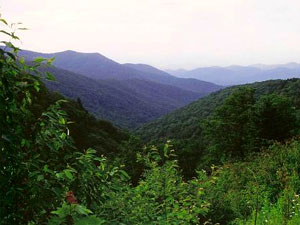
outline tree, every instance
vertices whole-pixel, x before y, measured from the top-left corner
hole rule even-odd
[[[296,110],[292,103],[291,99],[286,97],[274,94],[270,94],[262,97],[258,100],[255,106],[255,110],[253,121],[256,131],[257,130],[259,138],[263,141],[282,141],[292,137],[294,132],[298,125],[296,114]]]
[[[38,70],[42,62],[49,66],[54,59],[37,58],[29,65],[25,64],[25,59],[18,57],[18,49],[9,41],[2,41],[6,46],[0,49],[0,221],[0,225],[21,224],[45,224],[51,216],[51,212],[65,202],[66,193],[72,188],[77,190],[81,202],[88,203],[85,199],[87,191],[92,195],[92,191],[85,187],[76,189],[75,185],[82,185],[81,181],[88,175],[98,187],[100,182],[95,171],[100,174],[95,162],[106,158],[97,159],[91,150],[80,153],[74,147],[67,126],[67,115],[60,107],[65,101],[61,100],[51,105],[39,115],[34,115],[32,109],[42,85],[40,79],[42,75]],[[0,32],[8,35],[10,39],[19,40],[14,31],[0,30]],[[84,207],[77,206],[79,211],[78,220],[90,213],[89,209],[84,212]],[[54,80],[52,74],[47,74],[46,79]],[[6,21],[0,18],[0,23],[8,25]],[[86,159],[94,159],[89,161]]]
[[[254,89],[246,87],[241,87],[235,91],[228,97],[223,105],[215,110],[214,114],[204,123],[204,129],[211,146],[212,150],[220,158],[222,154],[224,158],[244,158],[249,149],[253,148],[253,131],[251,124],[251,118],[253,113],[253,109],[255,101],[254,93]]]

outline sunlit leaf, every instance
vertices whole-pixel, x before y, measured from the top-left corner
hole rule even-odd
[[[38,57],[34,59],[35,64],[36,63],[40,63],[45,61],[48,60],[42,57]]]
[[[46,72],[47,77],[46,75],[45,79],[51,81],[56,81],[56,79],[54,75],[52,73]]]

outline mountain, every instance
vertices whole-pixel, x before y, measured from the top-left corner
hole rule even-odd
[[[290,62],[292,63],[282,64],[267,65],[263,64],[254,64],[250,66],[255,67],[256,67],[256,68],[268,70],[269,69],[281,68],[296,69],[300,69],[300,64],[295,62]]]
[[[82,75],[54,67],[44,67],[43,71],[51,72],[56,78],[57,82],[46,82],[47,87],[52,91],[56,91],[67,97],[74,99],[80,98],[84,107],[100,119],[104,119],[112,121],[116,125],[126,128],[134,128],[144,123],[157,118],[189,103],[203,96],[199,93],[188,91],[169,85],[165,85],[154,82],[136,79],[124,80],[95,80]]]
[[[98,53],[81,53],[69,50],[61,52],[53,53],[42,53],[25,50],[23,50],[18,54],[24,57],[28,60],[32,60],[37,57],[41,57],[48,58],[55,57],[53,65],[59,68],[67,70],[84,75],[90,78],[97,79],[116,79],[121,80],[126,79],[139,78],[140,74],[138,71],[133,70],[118,63]]]
[[[243,84],[261,81],[265,81],[271,79],[277,79],[300,78],[300,64],[294,63],[288,63],[290,64],[268,65],[259,64],[248,66],[240,66],[218,67],[204,67],[191,70],[168,70],[169,73],[175,76],[186,78],[194,78],[209,82],[212,82],[221,85],[227,86],[232,85]]]
[[[211,94],[173,112],[148,123],[136,130],[136,133],[142,137],[145,141],[158,141],[172,139],[176,139],[176,141],[182,141],[186,143],[190,141],[192,142],[199,139],[199,134],[201,134],[200,123],[201,121],[211,115],[215,108],[223,104],[226,98],[235,90],[241,86],[232,86]],[[279,80],[273,80],[244,85],[242,86],[248,86],[254,88],[257,96],[273,93],[281,94],[293,98],[296,106],[300,109],[300,98],[299,94],[300,86],[300,79]]]
[[[170,139],[178,157],[180,166],[184,175],[188,177],[192,177],[196,175],[194,170],[204,168],[208,169],[213,164],[218,164],[222,161],[217,153],[224,154],[226,143],[231,141],[230,136],[237,135],[231,130],[223,130],[219,137],[226,137],[218,143],[218,153],[214,149],[215,146],[211,147],[210,143],[212,140],[207,134],[208,130],[213,129],[213,122],[209,123],[205,120],[212,115],[216,108],[223,105],[228,96],[242,86],[233,86],[211,94],[171,113],[148,123],[136,130],[136,134],[139,135],[144,142],[150,144],[165,143]],[[242,87],[252,87],[255,91],[255,95],[257,103],[262,95],[269,94],[275,94],[289,97],[293,102],[292,106],[298,115],[300,111],[300,98],[299,94],[300,86],[300,79],[291,79],[287,80],[274,80],[244,85]],[[298,124],[297,119],[293,119],[294,124]],[[215,123],[219,124],[221,122],[212,119]],[[253,143],[259,140],[259,137],[256,137]],[[273,125],[281,120],[277,121],[272,121]],[[272,128],[272,124],[267,125]],[[227,136],[226,132],[230,132]],[[248,138],[245,135],[244,139]],[[217,132],[216,130],[212,131]]]
[[[188,79],[178,78],[150,66],[142,64],[120,64],[98,53],[83,53],[72,51],[67,51],[47,54],[23,50],[19,53],[28,60],[32,60],[37,57],[41,57],[48,58],[55,57],[53,65],[59,68],[71,71],[75,73],[81,74],[90,78],[100,80],[112,79],[116,80],[139,79],[175,86],[186,90],[200,93],[204,95],[214,91],[219,90],[221,86],[195,79]]]
[[[84,106],[92,113],[99,118],[109,120],[121,127],[132,129],[149,121],[157,118],[189,103],[214,91],[219,90],[221,86],[193,79],[188,79],[178,78],[164,72],[151,66],[143,64],[120,64],[98,53],[81,53],[73,51],[67,51],[55,53],[41,53],[23,50],[18,54],[23,57],[28,61],[32,61],[37,57],[41,57],[48,58],[55,57],[52,67],[44,69],[54,74],[57,78],[57,82],[47,82],[47,85],[51,90],[60,92],[65,96],[73,99],[80,98]]]
[[[152,76],[148,76],[153,78],[150,79],[150,80],[164,84],[166,84],[178,87],[183,89],[192,91],[200,93],[204,95],[218,90],[222,88],[221,87],[212,83],[198,80],[199,79],[189,78],[180,78],[172,76],[169,74],[154,67],[148,65],[142,64],[123,64],[126,66],[134,69],[143,73],[152,74]],[[159,79],[152,79],[156,76],[153,76],[155,75],[159,76]]]
[[[173,75],[176,76],[180,77],[181,74],[184,74],[189,71],[185,69],[177,69],[175,70],[169,69],[164,70],[168,73]]]
[[[116,154],[120,153],[123,149],[122,144],[129,139],[129,134],[116,127],[113,126],[110,122],[102,120],[98,120],[85,109],[83,107],[80,101],[74,101],[68,98],[66,103],[61,104],[63,110],[67,113],[67,117],[69,121],[73,122],[67,125],[70,130],[70,135],[73,139],[75,146],[82,151],[83,151],[89,148],[92,148],[97,151],[97,156],[103,155],[115,157]],[[49,106],[57,101],[65,98],[60,94],[49,91],[46,87],[42,86],[41,87],[40,91],[37,93],[36,98],[33,104],[32,109],[36,118],[39,118],[42,112],[44,112]]]
[[[165,72],[154,67],[146,64],[136,64],[130,63],[127,63],[123,64],[123,65],[134,69],[142,72],[153,74],[160,75],[162,77],[170,78],[175,77],[171,75],[166,72]]]

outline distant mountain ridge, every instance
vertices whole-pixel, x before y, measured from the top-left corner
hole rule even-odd
[[[192,78],[179,78],[171,75],[154,67],[144,64],[130,64],[128,63],[123,65],[132,68],[141,72],[150,74],[154,75],[152,77],[155,75],[159,76],[159,80],[151,78],[149,80],[160,83],[174,86],[187,90],[200,93],[205,95],[207,93],[213,92],[218,90],[222,88],[221,87],[211,83],[211,82],[200,81],[200,80]]]
[[[261,64],[257,64],[249,66],[239,66],[235,65],[226,67],[203,67],[191,70],[186,70],[182,69],[176,70],[167,70],[167,72],[175,76],[183,78],[194,78],[209,82],[210,82],[225,86],[243,84],[264,81],[272,79],[277,79],[300,78],[300,64],[296,63],[287,63],[289,64],[267,65]]]
[[[143,64],[120,64],[98,53],[81,53],[73,51],[67,51],[55,53],[41,53],[25,50],[21,50],[19,56],[23,57],[29,62],[38,57],[48,58],[55,57],[52,67],[43,67],[43,71],[48,71],[54,74],[58,82],[46,82],[47,87],[53,91],[57,91],[65,96],[73,99],[80,98],[84,106],[92,113],[99,118],[109,120],[114,124],[121,127],[129,129],[133,129],[145,123],[155,119],[172,111],[188,104],[214,91],[221,89],[221,86],[199,80],[178,78],[151,66]]]
[[[254,64],[249,66],[255,67],[261,69],[269,69],[282,68],[295,69],[299,69],[300,67],[300,63],[292,62],[291,63],[281,64],[265,65],[267,64]]]
[[[98,53],[82,53],[68,50],[68,51],[53,53],[41,53],[23,50],[19,53],[28,60],[32,60],[37,57],[42,57],[46,58],[55,57],[53,65],[59,68],[80,74],[96,80],[104,80],[111,79],[118,80],[137,79],[146,80],[178,87],[190,91],[197,92],[204,95],[222,88],[221,86],[195,79],[188,79],[178,78],[165,72],[144,64],[120,64]]]

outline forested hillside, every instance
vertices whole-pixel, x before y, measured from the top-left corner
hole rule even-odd
[[[139,134],[148,141],[154,140],[155,141],[170,139],[179,139],[192,138],[200,133],[200,122],[210,116],[217,107],[222,105],[228,96],[234,91],[241,87],[252,87],[255,91],[255,97],[258,98],[263,95],[274,93],[292,98],[295,105],[298,109],[300,106],[300,98],[299,94],[300,86],[300,79],[290,79],[286,80],[272,80],[264,82],[260,82],[239,86],[235,86],[227,88],[211,94],[205,97],[169,114],[147,124],[138,129],[137,132]]]
[[[288,80],[277,80],[262,82],[246,85],[227,88],[212,94],[158,119],[143,126],[135,132],[140,135],[145,142],[156,143],[164,142],[167,140],[173,140],[176,148],[180,150],[178,153],[181,159],[181,164],[186,167],[186,173],[192,175],[197,165],[214,163],[215,158],[218,163],[222,160],[215,157],[208,157],[208,152],[212,151],[216,151],[209,149],[209,144],[213,137],[207,135],[207,131],[212,127],[214,128],[218,125],[212,123],[218,119],[214,117],[214,113],[221,108],[231,94],[239,91],[240,88],[244,89],[251,88],[251,93],[243,93],[246,95],[248,94],[253,99],[248,103],[244,99],[239,103],[228,103],[228,107],[233,110],[226,112],[237,119],[249,108],[242,104],[249,104],[251,107],[251,114],[247,115],[239,121],[227,121],[227,123],[232,123],[245,124],[245,129],[251,131],[253,124],[247,124],[247,120],[256,118],[249,118],[255,114],[259,107],[261,97],[272,94],[287,98],[279,101],[291,101],[291,104],[295,109],[297,113],[297,118],[299,118],[300,100],[299,92],[300,88],[300,79],[292,79]],[[264,117],[270,117],[268,122],[270,127],[268,133],[272,129],[278,129],[278,132],[286,132],[275,125],[280,122],[283,130],[283,123],[288,123],[287,118],[276,117],[266,113]],[[220,132],[220,137],[224,137],[220,144],[224,146],[227,139],[234,138],[225,136],[226,133],[243,132],[237,128],[229,128],[220,131],[212,130],[212,135]],[[272,111],[271,104],[265,106]],[[253,134],[245,134],[247,138]],[[245,107],[240,109],[239,107]]]
[[[0,48],[0,225],[145,225],[182,225],[224,225],[300,225],[300,137],[300,79],[275,80],[228,88],[209,95],[187,106],[144,126],[137,130],[138,137],[114,126],[108,121],[98,120],[86,110],[82,100],[76,96],[71,96],[75,101],[64,97],[47,89],[42,80],[52,89],[60,82],[67,93],[69,87],[73,90],[84,91],[88,82],[93,92],[87,95],[87,101],[95,94],[102,94],[101,90],[113,91],[123,96],[122,101],[127,101],[127,90],[139,92],[138,87],[144,89],[143,98],[149,100],[146,93],[154,91],[158,99],[161,88],[154,89],[151,82],[136,79],[126,82],[106,80],[100,91],[97,81],[77,74],[51,67],[52,59],[38,58],[28,63],[23,58],[18,56],[19,49],[9,41],[3,41],[7,48]],[[8,39],[19,40],[15,33],[16,29],[10,30],[7,21],[0,18],[0,23],[6,28],[0,32],[8,36]],[[165,98],[161,104],[175,104],[171,98]],[[117,85],[122,91],[118,92],[110,86],[111,82]],[[138,100],[134,99],[135,108],[141,107]],[[164,91],[173,95],[174,87]],[[74,86],[67,86],[71,76]],[[106,102],[100,102],[100,107]]]
[[[42,72],[51,72],[56,78],[56,82],[46,82],[47,87],[68,97],[74,99],[80,98],[85,108],[99,118],[109,120],[114,124],[121,127],[129,129],[135,128],[140,125],[145,123],[193,101],[203,96],[198,93],[184,90],[173,86],[159,84],[154,82],[135,79],[121,81],[117,80],[95,80],[69,71],[60,69],[53,67],[43,67]]]
[[[19,53],[29,61],[34,59],[36,57],[43,57],[48,58],[55,57],[53,65],[59,68],[83,75],[96,80],[104,80],[111,79],[118,80],[139,79],[174,86],[189,91],[200,93],[201,95],[205,95],[214,91],[219,90],[222,86],[211,83],[195,79],[190,79],[178,78],[150,66],[146,65],[125,64],[123,65],[116,62],[98,53],[83,53],[72,51],[67,51],[49,54],[35,52],[23,50]]]
[[[155,119],[189,103],[214,91],[219,90],[221,86],[206,82],[194,79],[185,79],[177,78],[148,65],[120,64],[109,59],[97,53],[81,53],[72,51],[68,51],[50,54],[46,54],[22,50],[19,54],[24,57],[27,62],[31,62],[36,57],[44,57],[48,59],[55,57],[52,67],[46,66],[42,68],[43,72],[51,72],[57,78],[57,82],[45,83],[52,91],[57,91],[67,97],[74,99],[80,98],[84,106],[94,115],[99,118],[109,120],[115,125],[128,129],[133,129],[147,122]]]
[[[0,223],[5,225],[12,224],[69,224],[145,224],[155,222],[161,224],[169,220],[178,223],[197,223],[199,215],[204,215],[207,211],[207,206],[193,190],[201,185],[194,182],[184,182],[177,169],[177,165],[171,145],[166,144],[163,157],[156,148],[147,149],[139,147],[139,151],[135,151],[138,143],[134,138],[128,140],[128,135],[114,127],[108,122],[96,120],[85,111],[79,99],[76,103],[71,101],[67,102],[60,96],[46,92],[39,78],[44,74],[36,68],[43,66],[41,62],[51,63],[51,60],[38,58],[28,65],[23,59],[17,57],[18,49],[13,46],[10,41],[6,44],[14,50],[10,52],[0,49],[0,55],[1,64],[0,71],[0,119],[1,144],[0,159]],[[129,168],[122,163],[135,160],[142,169],[134,187],[128,174],[124,169],[130,172],[139,167]],[[5,32],[11,37],[15,39],[14,33]],[[47,79],[53,80],[53,75],[48,74]],[[120,142],[129,141],[120,147]],[[170,198],[175,199],[169,203]],[[6,24],[6,20],[0,20]],[[88,148],[86,144],[93,148]],[[184,208],[184,212],[179,211]]]
[[[38,93],[36,93],[36,99],[31,109],[37,119],[41,116],[42,112],[46,110],[50,105],[54,104],[58,101],[64,100],[65,102],[61,104],[61,109],[65,111],[67,115],[67,119],[71,122],[68,126],[70,130],[70,134],[74,140],[75,147],[79,149],[86,149],[91,147],[96,150],[98,156],[105,154],[106,156],[110,156],[115,155],[123,151],[123,142],[129,140],[129,134],[122,130],[113,126],[110,122],[103,120],[98,120],[85,109],[82,104],[80,99],[78,97],[77,101],[73,101],[70,99],[66,99],[60,94],[48,91],[42,84]]]

